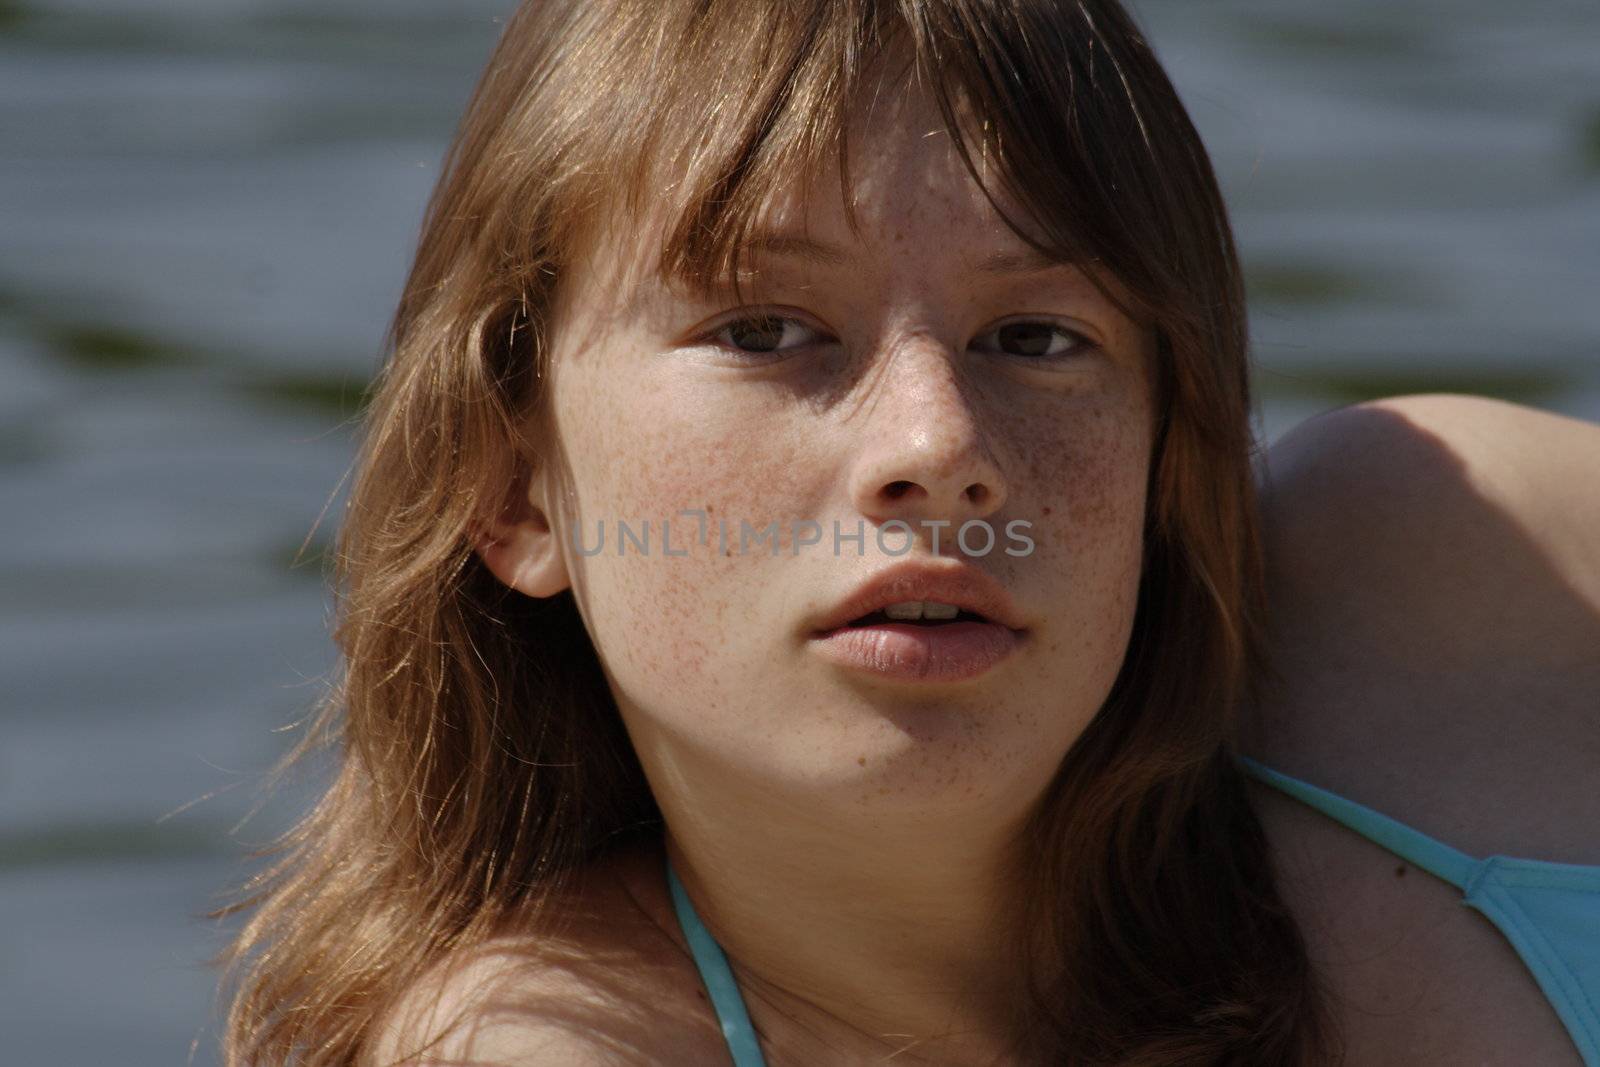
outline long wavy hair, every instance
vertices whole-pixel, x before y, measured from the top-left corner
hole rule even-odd
[[[1157,329],[1158,405],[1136,619],[1122,669],[1104,706],[1066,755],[1026,828],[1019,963],[1031,994],[1018,1005],[1014,1047],[1029,1061],[1094,1065],[1333,1063],[1338,1038],[1301,935],[1276,886],[1271,852],[1233,758],[1235,721],[1264,674],[1264,602],[1243,284],[1225,206],[1204,146],[1148,42],[1116,0],[526,0],[507,23],[447,155],[365,413],[355,480],[335,551],[339,671],[289,760],[331,748],[338,771],[327,792],[223,913],[248,916],[225,958],[231,1001],[223,1042],[227,1064],[353,1064],[371,1045],[379,1016],[431,966],[483,942],[511,916],[536,915],[584,865],[662,822],[571,594],[529,599],[499,584],[473,553],[473,532],[514,483],[556,456],[545,384],[555,294],[602,224],[672,204],[660,270],[704,282],[737,274],[741,246],[760,210],[793,174],[849,170],[844,132],[870,68],[893,51],[932,93],[974,181],[989,172],[1028,219],[1005,218],[1023,241],[1120,282],[1120,305]]]

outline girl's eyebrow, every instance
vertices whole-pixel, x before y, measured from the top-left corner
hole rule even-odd
[[[757,232],[740,244],[737,255],[751,268],[740,273],[750,281],[770,284],[773,280],[759,267],[762,262],[792,260],[815,266],[838,268],[855,258],[843,247],[803,235],[774,232]],[[1076,282],[1087,281],[1076,262],[1043,253],[1032,247],[1019,244],[1018,250],[996,250],[976,258],[968,258],[964,266],[971,272],[997,278],[1034,276],[1050,272],[1064,272]],[[656,281],[675,294],[709,302],[722,300],[733,287],[732,277],[701,278],[691,269],[670,270],[664,262],[658,268]]]
[[[755,235],[742,246],[750,254],[780,258],[792,258],[824,266],[839,266],[851,259],[849,253],[837,246],[803,236],[772,233]],[[1032,274],[1075,265],[1065,260],[1047,255],[1031,247],[1025,247],[1021,252],[993,251],[971,262],[969,268],[978,273],[1001,275]]]
[[[1065,259],[1045,254],[1033,248],[1029,247],[1018,253],[998,251],[984,256],[973,264],[973,269],[982,273],[1003,275],[1034,274],[1057,269],[1077,270],[1077,264]]]
[[[741,251],[758,256],[799,259],[803,261],[825,266],[840,266],[851,258],[847,252],[837,246],[803,236],[774,233],[755,234],[741,246]]]

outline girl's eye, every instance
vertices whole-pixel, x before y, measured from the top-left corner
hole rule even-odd
[[[808,336],[816,333],[796,319],[771,313],[763,313],[730,321],[711,334],[711,338],[739,351],[753,355],[778,353],[805,344]]]
[[[1070,359],[1093,347],[1093,343],[1080,333],[1048,321],[1024,321],[1008,323],[975,338],[973,344],[980,349],[999,352],[1029,361],[1048,361]],[[778,355],[806,345],[821,335],[798,319],[773,312],[759,312],[726,322],[710,334],[709,339],[749,356]]]
[[[974,345],[1031,360],[1045,360],[1061,357],[1069,357],[1093,346],[1091,341],[1075,331],[1046,321],[1020,321],[1003,325],[974,339]]]

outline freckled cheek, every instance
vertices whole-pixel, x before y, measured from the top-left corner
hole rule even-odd
[[[1142,523],[1145,487],[1148,474],[1149,444],[1144,435],[1143,424],[1118,411],[1095,409],[1063,419],[1048,442],[1032,449],[1028,466],[1026,498],[1039,501],[1034,510],[1050,509],[1046,526],[1069,541],[1089,541],[1110,536],[1132,523]]]
[[[718,571],[738,566],[742,557],[738,549],[741,521],[757,530],[776,520],[782,529],[796,511],[796,455],[745,436],[708,438],[691,426],[653,441],[654,447],[628,450],[609,470],[595,472],[606,487],[594,496],[608,500],[611,507],[649,518],[656,529],[664,518],[671,523],[674,549],[689,548],[692,554],[681,562]],[[726,540],[727,552],[718,550],[719,538]],[[707,544],[690,543],[703,533]],[[719,535],[719,526],[726,526],[726,536]]]
[[[589,451],[587,500],[604,501],[608,507],[676,519],[676,511],[711,508],[735,522],[742,517],[755,521],[768,512],[785,513],[784,500],[792,499],[797,449],[786,442],[803,439],[803,434],[778,432],[782,413],[754,398],[741,399],[725,385],[668,377],[641,380],[627,387],[613,387],[587,399],[577,431],[579,441],[596,437],[594,427],[606,427],[603,448]]]
[[[1067,475],[1068,494],[1075,525],[1086,532],[1097,532],[1112,537],[1142,523],[1148,472],[1148,447],[1134,434],[1109,430],[1095,435],[1081,446],[1082,463]]]
[[[1054,589],[1053,603],[1043,606],[1071,630],[1092,626],[1103,630],[1107,621],[1130,615],[1142,561],[1146,479],[1148,472],[1148,444],[1125,420],[1091,417],[1076,422],[1036,464],[1038,515],[1024,515],[1036,524],[1034,560],[1020,562]]]
[[[618,412],[593,412],[591,418],[609,420],[604,448],[573,456],[573,465],[591,547],[597,522],[605,521],[606,550],[580,562],[598,645],[607,663],[627,683],[668,685],[686,698],[713,683],[727,684],[729,668],[746,644],[771,630],[754,617],[756,589],[788,561],[781,555],[775,559],[759,546],[739,551],[739,522],[742,517],[759,526],[789,513],[782,503],[794,493],[780,474],[794,457],[778,454],[770,442],[755,448],[715,426],[654,405],[640,396],[626,419]],[[648,522],[649,556],[630,543],[619,557],[613,532],[620,517],[642,535]],[[719,519],[727,521],[726,554],[719,548]],[[664,554],[663,519],[669,528],[673,555]],[[708,512],[702,520],[683,511]]]

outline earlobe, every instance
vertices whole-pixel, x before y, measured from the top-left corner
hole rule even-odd
[[[540,478],[531,479],[526,493],[516,495],[495,520],[477,522],[473,534],[473,549],[485,565],[503,584],[528,596],[542,598],[552,596],[569,587],[570,579],[557,533],[546,509]]]

